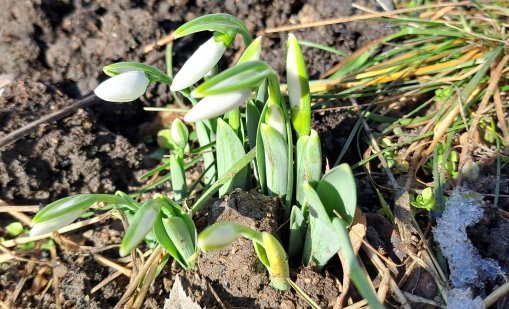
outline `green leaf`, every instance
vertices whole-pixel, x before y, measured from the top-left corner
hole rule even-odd
[[[116,204],[121,204],[125,200],[118,196],[107,194],[80,194],[72,196],[66,197],[51,203],[47,205],[35,215],[32,221],[35,224],[74,212],[79,210],[79,211],[83,212],[95,203],[99,201]]]
[[[153,232],[156,239],[159,244],[185,269],[188,269],[189,267],[186,262],[179,253],[176,247],[171,239],[168,235],[163,223],[163,216],[162,212],[160,212],[154,224],[153,228]]]
[[[323,204],[314,188],[307,182],[303,183],[303,188],[306,198],[306,202],[309,206],[309,226],[305,241],[303,261],[307,264],[315,263],[320,270],[340,249],[340,242],[334,231],[331,221]]]
[[[195,254],[196,250],[192,235],[189,231],[188,225],[182,218],[178,217],[171,217],[167,218],[163,218],[162,222],[169,238],[175,246],[180,255],[183,259],[188,264],[189,259]]]
[[[172,81],[172,78],[163,72],[149,65],[144,64],[135,62],[118,62],[102,67],[105,74],[111,77],[118,75],[118,74],[130,71],[141,71],[145,73],[151,82],[159,82],[171,85]]]
[[[10,236],[15,237],[21,234],[24,230],[23,225],[19,222],[13,222],[5,226],[5,230]]]
[[[347,56],[347,53],[344,52],[335,48],[331,47],[327,45],[309,41],[305,40],[298,40],[298,42],[300,45],[319,49],[341,56]]]
[[[228,14],[220,13],[218,14],[212,14],[201,16],[190,21],[179,27],[173,34],[173,38],[180,38],[197,32],[206,31],[217,31],[223,33],[230,33],[232,32],[241,34],[246,45],[251,44],[251,37],[244,23],[240,19]]]
[[[245,155],[245,151],[242,143],[236,134],[227,123],[220,119],[218,119],[217,126],[217,132],[216,147],[217,159],[218,173],[221,178],[231,167]],[[243,188],[247,182],[248,170],[245,168],[236,175],[219,190],[219,196],[221,196],[232,191],[233,189],[238,187]]]
[[[319,136],[313,129],[310,136],[303,136],[298,139],[297,143],[297,147],[296,159],[297,163],[296,180],[296,199],[301,206],[304,202],[304,193],[302,187],[303,181],[317,181],[320,179],[322,171],[322,156]]]
[[[187,196],[187,188],[184,168],[183,163],[183,159],[174,155],[171,155],[169,161],[170,159],[170,168],[172,188],[174,193],[174,197],[176,201],[180,201]]]
[[[237,65],[218,74],[207,80],[192,91],[191,95],[196,98],[202,98],[206,96],[225,93],[257,87],[271,74],[275,74],[272,68],[266,63],[262,61],[250,61]]]
[[[254,248],[258,258],[267,269],[270,267],[270,263],[268,259],[267,254],[264,248],[261,244],[256,241],[252,241]]]
[[[339,239],[341,244],[341,251],[350,271],[350,277],[360,293],[368,302],[370,308],[377,309],[383,309],[384,307],[378,300],[376,294],[371,287],[370,283],[367,280],[365,273],[359,264],[356,256],[351,245],[347,228],[347,224],[342,220],[336,217],[335,217],[332,222],[335,232]]]
[[[349,225],[352,223],[357,205],[357,190],[355,180],[349,164],[343,163],[332,169],[322,177],[317,187],[317,191],[324,205],[329,217],[335,217],[334,210],[338,212]]]
[[[272,195],[285,196],[287,192],[288,168],[288,155],[287,144],[285,140],[277,130],[265,124],[261,124],[261,136],[263,141],[266,173],[268,193]]]
[[[304,245],[304,243],[306,232],[306,221],[304,216],[301,210],[298,206],[293,206],[290,216],[290,231],[288,251],[289,256],[294,259],[297,259],[301,256]]]
[[[256,140],[258,124],[261,116],[259,111],[254,102],[250,100],[247,104],[246,107],[246,129],[249,142],[249,146],[251,150],[252,149],[257,146],[256,145]]]
[[[212,122],[210,119],[205,121],[199,121],[195,123],[199,144],[202,146],[207,145],[215,141],[215,132],[213,124],[216,121]],[[217,176],[216,160],[213,152],[204,152],[203,157],[205,167],[210,167],[204,176],[205,183],[210,183],[216,180]]]

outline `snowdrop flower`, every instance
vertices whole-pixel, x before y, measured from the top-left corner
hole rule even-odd
[[[97,96],[103,100],[111,102],[128,102],[136,100],[144,94],[149,83],[149,80],[143,71],[128,71],[110,78],[101,83],[94,91]]]
[[[37,236],[55,231],[59,229],[68,225],[74,221],[79,218],[83,211],[82,209],[78,209],[71,212],[58,217],[43,221],[32,226],[29,234],[31,238],[32,237]]]
[[[79,218],[82,213],[96,202],[97,200],[95,196],[91,194],[78,194],[80,195],[71,196],[61,199],[49,204],[36,214],[32,221],[33,225],[30,231],[30,236],[36,236],[55,231],[71,223],[75,220]]]
[[[251,89],[242,89],[244,90],[235,91],[227,93],[207,96],[195,105],[184,117],[184,121],[189,122],[194,122],[213,118],[222,115],[246,102],[251,93]]]
[[[170,91],[178,91],[189,87],[198,81],[214,68],[214,67],[219,61],[225,51],[227,46],[223,40],[216,41],[217,38],[214,36],[200,46],[196,51],[185,63],[178,73],[176,74],[170,87]]]

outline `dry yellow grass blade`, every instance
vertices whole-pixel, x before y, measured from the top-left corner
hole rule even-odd
[[[384,17],[389,17],[401,14],[421,11],[424,10],[446,7],[471,6],[473,5],[471,1],[462,1],[455,3],[442,3],[422,6],[418,7],[395,10],[389,12],[373,13],[355,16],[343,17],[323,20],[312,22],[293,25],[286,25],[278,27],[270,28],[266,29],[259,34],[261,35],[267,33],[284,32],[308,28],[317,27],[335,24],[350,22],[355,21],[372,19]]]
[[[472,142],[474,136],[478,133],[477,128],[482,115],[483,115],[482,110],[483,111],[491,98],[495,90],[498,86],[498,83],[502,75],[502,71],[509,60],[509,55],[505,55],[500,61],[497,65],[495,69],[491,71],[489,84],[483,97],[479,105],[471,126],[468,132],[468,142],[466,147],[463,147],[460,156],[459,164],[458,169],[461,173],[463,165],[467,162],[467,157],[469,157],[473,150],[474,143]]]

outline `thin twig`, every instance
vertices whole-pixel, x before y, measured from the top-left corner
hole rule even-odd
[[[115,279],[123,274],[121,271],[117,271],[109,275],[98,284],[92,288],[90,294],[93,294],[102,288]]]
[[[80,108],[86,107],[98,102],[94,94],[89,94],[76,102],[50,114],[45,116],[18,129],[0,138],[0,149],[26,136],[40,125],[46,123],[55,121],[63,118],[69,115],[74,112]]]
[[[9,302],[10,306],[8,307],[13,308],[15,308],[15,303],[23,287],[33,270],[35,265],[35,263],[29,262],[26,266],[24,275],[22,276],[21,277],[15,288],[10,301]]]
[[[150,286],[154,280],[157,272],[157,269],[159,265],[159,259],[155,258],[152,263],[150,267],[143,280],[143,284],[139,292],[136,296],[136,299],[132,307],[134,309],[140,309],[143,304],[145,300],[145,297],[147,293]]]
[[[507,145],[509,145],[509,132],[507,124],[507,120],[504,114],[502,101],[499,87],[497,87],[494,92],[494,98],[495,108],[498,120],[498,125],[500,128],[502,132]]]
[[[149,44],[145,46],[143,50],[145,54],[146,53],[151,52],[154,48],[163,46],[169,43],[173,42],[174,38],[173,36],[173,32],[164,36],[159,39],[154,43]]]
[[[507,282],[488,295],[484,301],[484,304],[486,308],[490,307],[491,306],[501,298],[508,294],[509,292],[509,282]]]
[[[441,306],[441,304],[437,302],[420,296],[409,293],[410,292],[403,291],[403,293],[410,301],[418,303],[422,303],[431,305],[437,307],[435,308],[440,308]]]
[[[1,206],[0,207],[0,213],[15,211],[18,212],[29,212],[34,213],[38,211],[40,207],[36,205],[18,206],[4,205],[6,204],[4,202],[0,200],[0,203],[5,204]]]
[[[63,228],[58,230],[58,233],[62,234],[73,230],[105,220],[111,217],[113,211],[109,211],[105,213],[93,218],[74,223],[67,226]],[[54,234],[52,233],[48,233],[37,236],[31,237],[30,236],[26,237],[20,237],[16,239],[9,240],[3,241],[0,245],[5,246],[3,247],[9,248],[17,245],[31,242],[36,241],[50,237]]]
[[[130,300],[133,293],[137,288],[142,279],[149,269],[152,264],[159,257],[161,250],[162,252],[162,248],[159,244],[154,250],[149,258],[145,263],[129,286],[129,287],[124,293],[122,297],[113,309],[120,309]]]
[[[120,272],[128,277],[130,277],[132,273],[131,270],[128,269],[112,261],[101,255],[97,254],[92,254],[92,255],[96,261],[103,265],[110,267]]]
[[[50,247],[51,260],[53,265],[52,267],[53,281],[53,287],[55,296],[55,300],[57,309],[62,309],[62,305],[61,294],[60,290],[58,274],[54,271],[57,265],[57,256],[56,249],[53,245],[52,247]]]

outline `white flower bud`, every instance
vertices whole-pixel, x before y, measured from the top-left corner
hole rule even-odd
[[[302,56],[299,48],[297,39],[294,35],[290,33],[288,39],[288,49],[286,65],[287,75],[287,85],[290,104],[293,107],[300,107],[301,98],[303,91],[301,84],[302,80],[308,78],[305,76],[303,76],[302,72],[299,72],[299,68],[297,64]]]
[[[70,224],[78,218],[79,218],[83,211],[82,209],[77,209],[73,211],[68,213],[48,220],[43,221],[32,226],[30,233],[30,237],[37,236],[55,231]]]
[[[266,122],[269,126],[273,128],[277,131],[282,135],[282,137],[286,139],[286,127],[284,119],[283,111],[282,110],[278,105],[274,104],[270,105],[267,111]]]
[[[245,89],[237,91],[221,94],[207,96],[195,105],[184,117],[184,121],[189,122],[194,122],[213,118],[222,115],[246,102],[251,93],[251,89]]]
[[[152,229],[161,207],[161,201],[157,199],[153,199],[146,202],[138,209],[131,221],[132,221],[122,241],[120,248],[120,255],[125,256],[131,252],[145,237]]]
[[[181,148],[185,148],[186,145],[188,141],[189,132],[187,128],[180,119],[176,118],[173,122],[171,128],[171,135],[174,142]]]
[[[111,102],[128,102],[136,100],[144,94],[149,83],[149,80],[143,71],[129,71],[110,78],[101,83],[94,91],[97,96],[103,100]]]
[[[220,249],[230,244],[239,236],[238,225],[234,223],[225,222],[221,222],[214,225],[210,226],[206,229],[198,236],[197,245],[203,252],[208,252],[214,250]]]
[[[189,87],[205,76],[208,72],[212,70],[219,61],[226,49],[226,44],[222,41],[216,41],[214,37],[212,37],[198,48],[195,52],[185,63],[177,74],[176,74],[170,87],[170,91],[178,91]]]

